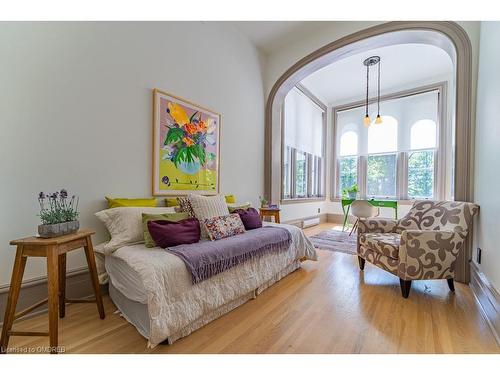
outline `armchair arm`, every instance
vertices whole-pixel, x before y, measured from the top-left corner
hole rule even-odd
[[[359,219],[358,226],[358,235],[364,233],[390,233],[394,231],[398,223],[397,220],[377,218],[369,218],[365,219]]]
[[[466,233],[449,231],[421,230],[404,230],[401,234],[401,239],[399,251],[399,256],[400,264],[398,270],[398,276],[404,280],[453,278],[456,259],[463,246],[466,235]]]

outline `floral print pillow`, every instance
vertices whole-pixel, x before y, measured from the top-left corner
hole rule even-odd
[[[244,233],[245,229],[242,221],[239,215],[235,213],[233,214],[204,219],[203,222],[208,233],[210,238],[212,241],[221,239]]]

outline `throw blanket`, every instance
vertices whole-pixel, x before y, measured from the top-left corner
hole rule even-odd
[[[193,283],[198,283],[211,277],[227,270],[245,261],[269,252],[279,252],[287,250],[291,243],[291,237],[290,232],[285,229],[276,227],[262,227],[262,228],[251,230],[241,234],[215,241],[205,241],[193,244],[181,245],[168,248],[169,251],[182,259],[191,275]]]

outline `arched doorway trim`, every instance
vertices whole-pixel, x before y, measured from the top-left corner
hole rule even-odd
[[[377,25],[343,37],[326,45],[306,56],[290,67],[277,81],[271,89],[266,105],[265,128],[265,195],[273,201],[279,201],[281,197],[281,132],[280,113],[284,97],[290,89],[308,75],[327,65],[356,53],[393,44],[410,43],[422,43],[438,46],[449,54],[455,66],[455,154],[454,197],[460,201],[471,201],[473,197],[472,162],[473,147],[471,136],[472,130],[471,111],[472,67],[472,49],[469,37],[463,28],[455,22],[409,21],[398,21]],[[467,250],[458,262],[456,273],[458,281],[469,282],[469,264],[470,241]]]

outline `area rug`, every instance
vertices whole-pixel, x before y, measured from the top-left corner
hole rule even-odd
[[[310,237],[309,237],[315,248],[325,250],[333,251],[355,255],[356,254],[357,238],[357,233],[355,232],[349,237],[349,231],[344,232],[337,230],[326,230]]]

